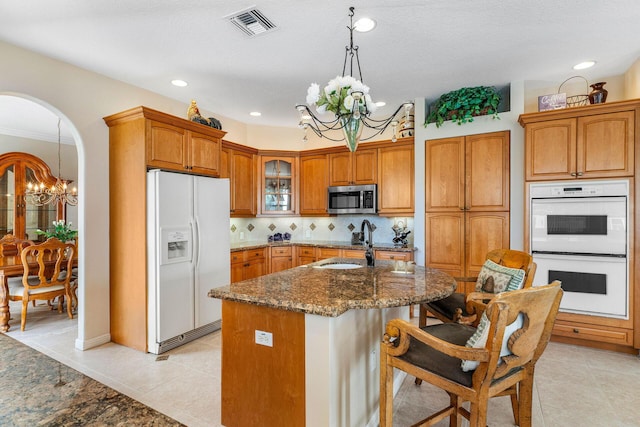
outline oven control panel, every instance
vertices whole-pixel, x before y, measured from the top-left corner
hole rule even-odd
[[[603,190],[602,186],[581,186],[559,187],[551,187],[551,195],[560,197],[565,196],[599,196],[603,194]]]

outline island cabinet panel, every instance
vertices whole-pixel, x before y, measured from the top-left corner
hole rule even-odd
[[[327,154],[315,155],[301,155],[299,160],[300,178],[300,192],[299,196],[300,202],[300,215],[327,216],[328,197],[327,190],[329,183],[329,167]]]
[[[410,143],[405,143],[387,147],[379,148],[378,153],[378,211],[380,215],[395,215],[408,214],[413,215],[414,211],[414,155],[413,138]]]
[[[280,426],[304,426],[306,413],[305,382],[305,315],[301,313],[224,300],[222,304],[222,375],[221,422],[227,427]],[[272,346],[256,344],[256,335],[262,331],[271,334]]]

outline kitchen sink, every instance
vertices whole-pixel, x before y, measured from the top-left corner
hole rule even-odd
[[[355,263],[328,263],[320,265],[314,266],[314,268],[327,269],[338,269],[342,270],[347,269],[352,269],[361,268],[364,266],[363,265]]]

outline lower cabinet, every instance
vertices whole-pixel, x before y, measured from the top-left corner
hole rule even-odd
[[[284,247],[270,247],[270,273],[273,273],[289,269],[293,267],[293,255],[292,257],[293,247],[291,246]]]
[[[375,250],[375,259],[383,260],[404,261],[413,261],[413,252],[404,252],[385,250]],[[363,255],[364,257],[364,252]]]
[[[311,246],[297,246],[295,249],[297,255],[296,260],[296,266],[303,265],[312,263],[316,261],[316,248]]]
[[[265,258],[266,248],[261,248],[259,249],[252,249],[241,251],[235,251],[231,253],[231,282],[233,283],[254,278],[264,275],[266,272],[266,256]]]

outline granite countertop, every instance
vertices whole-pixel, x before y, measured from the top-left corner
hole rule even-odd
[[[322,247],[346,249],[364,250],[367,248],[363,245],[354,245],[349,242],[339,241],[308,240],[310,241],[292,241],[270,242],[263,242],[251,241],[233,244],[231,246],[231,252],[250,249],[256,249],[275,246],[299,246]],[[399,252],[414,252],[415,250],[414,246],[405,247],[398,247],[388,243],[383,243],[379,244],[374,244],[372,248],[380,250],[391,250]]]
[[[417,266],[412,262],[376,260],[376,267],[366,267],[366,260],[343,258],[331,258],[310,264],[213,289],[208,292],[210,297],[335,318],[350,309],[367,309],[406,306],[441,299],[453,293],[456,287],[456,282],[452,277],[436,269]],[[361,264],[363,268],[343,269],[316,268],[316,267],[333,263]]]

